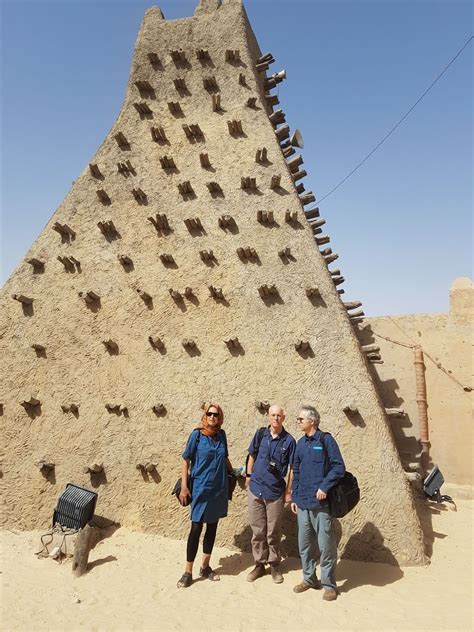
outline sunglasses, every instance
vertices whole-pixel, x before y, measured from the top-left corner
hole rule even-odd
[[[206,411],[206,416],[211,417],[216,417],[216,419],[219,415],[219,413],[218,412],[214,412],[208,411],[207,413]]]

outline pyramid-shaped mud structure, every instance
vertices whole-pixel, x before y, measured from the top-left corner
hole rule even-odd
[[[243,463],[251,434],[263,423],[268,402],[279,402],[287,409],[287,428],[296,435],[293,419],[300,403],[314,403],[321,412],[323,428],[338,437],[348,468],[360,478],[362,501],[343,521],[341,548],[345,555],[364,559],[416,564],[424,562],[422,535],[411,494],[368,366],[375,350],[361,347],[357,337],[358,304],[344,304],[338,287],[343,277],[327,266],[337,257],[328,246],[313,194],[304,190],[302,159],[295,151],[287,123],[272,89],[284,78],[284,73],[270,74],[271,54],[262,55],[240,0],[202,0],[192,18],[167,21],[156,6],[146,13],[137,41],[125,102],[112,130],[3,289],[1,298],[2,374],[1,413],[5,444],[3,467],[4,522],[26,528],[47,526],[57,497],[67,482],[98,488],[98,513],[126,526],[179,537],[187,533],[187,516],[169,493],[179,473],[180,454],[188,434],[198,421],[202,401],[215,400],[223,405],[231,459],[236,466]],[[220,529],[220,542],[246,546],[248,533],[245,494],[239,491]]]

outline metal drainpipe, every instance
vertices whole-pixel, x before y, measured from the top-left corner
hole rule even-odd
[[[418,408],[419,426],[421,450],[421,455],[420,460],[423,473],[427,472],[429,465],[429,453],[430,449],[428,417],[427,410],[428,406],[427,402],[425,372],[425,366],[423,352],[421,346],[416,345],[414,349],[414,359],[416,379],[416,400]]]

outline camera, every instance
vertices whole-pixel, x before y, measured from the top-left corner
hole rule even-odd
[[[267,465],[267,468],[269,472],[275,475],[275,476],[279,474],[279,470],[277,465],[275,461],[271,460],[270,460]]]

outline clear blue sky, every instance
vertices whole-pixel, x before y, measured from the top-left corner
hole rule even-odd
[[[247,0],[245,5],[262,50],[272,52],[277,60],[270,70],[287,69],[288,79],[279,86],[280,101],[291,127],[299,127],[304,135],[305,186],[321,198],[361,160],[413,103],[470,36],[472,29],[472,3],[463,0],[429,1]],[[471,276],[472,224],[472,43],[398,130],[358,172],[321,205],[334,251],[339,252],[347,300],[362,300],[367,315],[447,311],[449,286],[456,276]],[[9,277],[105,137],[122,105],[135,39],[148,2],[122,0],[82,1],[2,0],[2,234],[1,283]],[[159,4],[168,20],[192,15],[198,0],[163,0]]]

